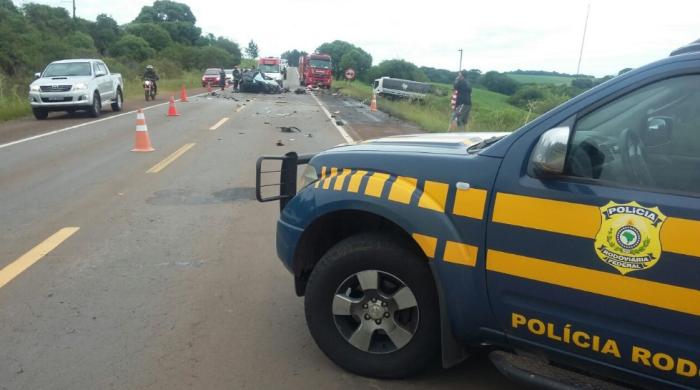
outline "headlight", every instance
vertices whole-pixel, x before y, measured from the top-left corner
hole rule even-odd
[[[31,85],[30,88],[30,92],[39,92],[40,90],[40,86],[38,85]]]
[[[300,190],[313,183],[319,179],[318,174],[315,167],[311,165],[307,164],[302,174],[301,181],[300,179],[298,190]]]
[[[78,83],[74,85],[73,88],[74,91],[86,90],[87,89],[87,85],[83,83]]]

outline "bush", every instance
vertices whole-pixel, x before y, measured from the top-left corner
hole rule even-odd
[[[532,102],[542,100],[545,98],[545,93],[541,89],[532,86],[528,86],[520,89],[514,94],[508,98],[508,103],[521,108],[528,109],[528,102]]]
[[[139,62],[143,61],[154,56],[155,52],[144,39],[131,34],[125,34],[120,40],[116,42],[114,46],[111,50],[112,54],[118,57],[122,57]]]
[[[515,81],[509,77],[505,75],[495,71],[489,71],[481,77],[480,82],[486,88],[491,91],[496,92],[507,95],[513,95],[517,91],[519,84]]]
[[[370,82],[381,77],[389,77],[423,82],[427,82],[429,81],[426,75],[414,64],[404,60],[397,59],[395,60],[390,60],[384,61],[370,69],[368,73],[368,77],[366,81]]]

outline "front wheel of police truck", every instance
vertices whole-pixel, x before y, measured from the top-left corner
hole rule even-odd
[[[397,237],[376,233],[365,233],[349,237],[332,247],[321,259],[312,272],[306,288],[305,311],[307,322],[312,336],[323,352],[338,365],[360,375],[381,378],[402,378],[423,370],[438,361],[439,345],[439,305],[432,275],[426,262]]]

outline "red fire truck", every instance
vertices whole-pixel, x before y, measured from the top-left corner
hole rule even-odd
[[[321,87],[330,88],[332,83],[332,64],[330,55],[317,53],[299,57],[299,80],[301,85],[316,85]]]

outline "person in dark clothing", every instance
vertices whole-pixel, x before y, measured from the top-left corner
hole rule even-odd
[[[220,70],[219,76],[220,78],[220,84],[221,90],[224,90],[226,85],[226,74],[224,69],[223,66]]]
[[[453,111],[449,129],[448,131],[453,131],[457,129],[465,131],[468,121],[472,103],[471,100],[471,95],[472,89],[466,79],[466,70],[461,70],[454,84],[454,90],[458,93]]]
[[[236,65],[233,70],[232,76],[233,80],[233,87],[234,91],[238,92],[239,90],[239,85],[242,77],[242,73],[238,65]]]
[[[148,80],[152,81],[153,84],[154,94],[157,94],[157,85],[156,81],[158,81],[159,77],[155,71],[154,67],[151,65],[147,65],[143,76],[143,80]]]

